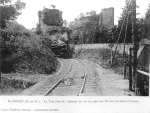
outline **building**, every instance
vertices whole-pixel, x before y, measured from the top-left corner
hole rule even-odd
[[[39,24],[40,24],[42,30],[45,31],[48,26],[55,26],[54,24],[55,24],[55,22],[53,22],[54,21],[56,20],[58,22],[62,23],[60,25],[57,25],[57,23],[56,23],[56,26],[62,26],[63,25],[62,13],[64,12],[60,11],[58,9],[48,9],[48,8],[44,8],[43,10],[38,12],[38,17],[39,17]],[[45,12],[50,12],[51,15],[52,13],[58,13],[58,15],[55,14],[53,14],[56,15],[56,17],[49,18],[49,25],[44,24],[43,19],[44,19],[44,14]],[[58,21],[57,19],[60,18],[61,20]],[[51,22],[52,21],[52,22]]]
[[[105,8],[101,10],[99,23],[100,27],[101,30],[110,29],[114,27],[114,8],[112,7],[108,8]]]

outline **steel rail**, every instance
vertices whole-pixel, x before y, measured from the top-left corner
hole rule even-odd
[[[78,94],[76,95],[78,96],[82,95],[80,94],[83,93],[85,85],[87,75],[86,72],[86,68],[84,64],[80,59],[75,59],[81,62],[84,68],[84,80],[83,80],[81,88]]]
[[[53,86],[53,87],[48,90],[44,95],[44,96],[48,96],[55,88],[63,79],[71,70],[72,68],[72,64],[69,70],[68,70],[66,74],[64,74],[64,76],[59,79]]]

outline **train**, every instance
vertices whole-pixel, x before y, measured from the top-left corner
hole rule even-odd
[[[62,43],[64,44],[58,44],[60,45],[56,44],[51,45],[51,49],[53,53],[54,53],[56,57],[60,58],[69,59],[67,58],[72,58],[74,53],[74,47],[67,43]]]

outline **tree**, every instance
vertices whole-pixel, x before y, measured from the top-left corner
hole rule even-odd
[[[118,22],[118,26],[117,31],[118,29],[118,35],[121,31],[121,33],[119,41],[121,43],[125,42],[124,41],[126,28],[126,23],[127,25],[127,37],[126,42],[131,43],[132,41],[132,18],[131,9],[132,11],[131,6],[131,2],[130,4],[129,0],[126,0],[125,2],[125,6],[122,8],[123,10],[120,18]],[[122,32],[121,30],[122,24],[123,26]],[[128,20],[128,24],[127,22]],[[118,39],[118,36],[117,37]]]
[[[150,3],[149,6],[145,15],[145,19],[146,25],[147,23],[150,27]]]
[[[8,20],[13,20],[17,18],[21,13],[20,10],[23,10],[21,9],[25,8],[25,3],[20,1],[21,0],[19,0],[13,4],[12,5],[11,0],[1,0],[0,3],[0,30],[5,28],[6,26],[6,22],[7,24]],[[1,68],[2,62],[1,55],[2,51],[1,47],[2,43],[1,44],[2,39],[1,41],[2,36],[0,34],[0,75],[1,73]],[[1,74],[0,76],[0,84],[1,82]],[[1,30],[0,32],[1,34]],[[1,83],[0,85],[1,87]]]
[[[13,0],[1,0],[0,4],[0,8],[1,12],[0,11],[1,16],[0,21],[0,28],[4,29],[6,27],[6,23],[10,20],[14,20],[22,13],[20,11],[25,8],[26,3],[25,5],[25,3],[20,1],[21,0],[16,1],[13,5],[11,1]]]
[[[67,27],[68,22],[66,21],[68,20],[63,20],[63,23],[64,27]]]
[[[131,11],[132,9],[132,5],[130,1],[132,0],[126,0],[125,2],[125,6],[121,9],[123,9],[123,11],[120,18],[118,22],[118,29],[117,27],[118,33],[119,33],[121,29],[122,26],[123,25],[123,28],[121,34],[119,42],[122,43],[124,42],[125,34],[126,28],[126,24],[128,24],[127,26],[127,33],[126,40],[125,42],[127,43],[131,43],[132,41],[132,15]],[[136,26],[135,24],[136,28],[135,26],[136,30],[135,28],[136,34],[135,32],[137,40],[138,42],[144,37],[141,37],[142,35],[143,30],[142,30],[144,26],[143,23],[143,18],[138,19],[137,17],[136,22]],[[124,21],[124,25],[123,24],[123,20]],[[137,8],[139,7],[137,6],[136,6]],[[128,20],[128,23],[127,22]]]
[[[24,72],[29,72],[50,73],[56,68],[57,64],[57,62],[54,56],[54,55],[48,46],[50,45],[44,45],[43,42],[44,40],[46,43],[45,36],[43,35],[36,35],[32,32],[16,22],[12,21],[14,22],[8,22],[7,25],[8,27],[2,30],[0,39],[2,44],[1,47],[1,60],[0,58],[2,65],[1,71],[4,73],[16,72],[21,72],[26,73]]]
[[[150,35],[149,37],[150,33],[150,3],[149,6],[145,15],[145,22],[144,20],[145,24],[144,22],[145,28],[145,34],[146,36],[144,37],[148,37],[150,41]]]
[[[71,36],[74,41],[75,39],[75,43],[95,43],[96,41],[96,36],[98,36],[94,34],[96,34],[98,29],[97,30],[99,19],[99,14],[96,14],[96,11],[89,11],[91,12],[87,12],[86,14],[81,13],[78,17],[79,18],[73,19],[75,20],[71,22],[70,21],[69,26],[72,30],[73,31]]]

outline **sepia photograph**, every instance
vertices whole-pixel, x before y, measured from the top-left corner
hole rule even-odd
[[[26,103],[31,101],[29,100],[18,101],[10,100],[2,100],[3,97],[7,99],[11,96],[16,98],[32,98],[36,97],[44,99],[64,98],[69,99],[82,99],[87,100],[91,98],[103,99],[109,97],[111,98],[128,99],[123,101],[105,100],[104,103],[120,102],[123,103],[132,102],[136,103],[138,99],[145,98],[140,101],[148,100],[144,103],[150,104],[149,93],[150,59],[150,0],[0,0],[0,80],[0,104],[3,103],[25,102]],[[36,103],[48,103],[52,104],[50,100],[36,100]],[[0,106],[0,112],[8,111],[9,113],[17,111],[12,109],[2,109]],[[102,103],[103,100],[95,100],[91,101],[89,100],[88,103]],[[41,110],[41,112],[57,112],[56,108],[47,111]],[[69,104],[76,101],[67,100],[65,101],[61,101],[61,103],[66,102]],[[145,104],[145,113],[148,113],[147,105]],[[18,109],[18,111],[23,112],[27,110]],[[133,97],[136,100],[132,100]],[[36,113],[38,110],[34,110]],[[143,113],[140,110],[139,113]],[[82,101],[83,103],[87,101]]]

